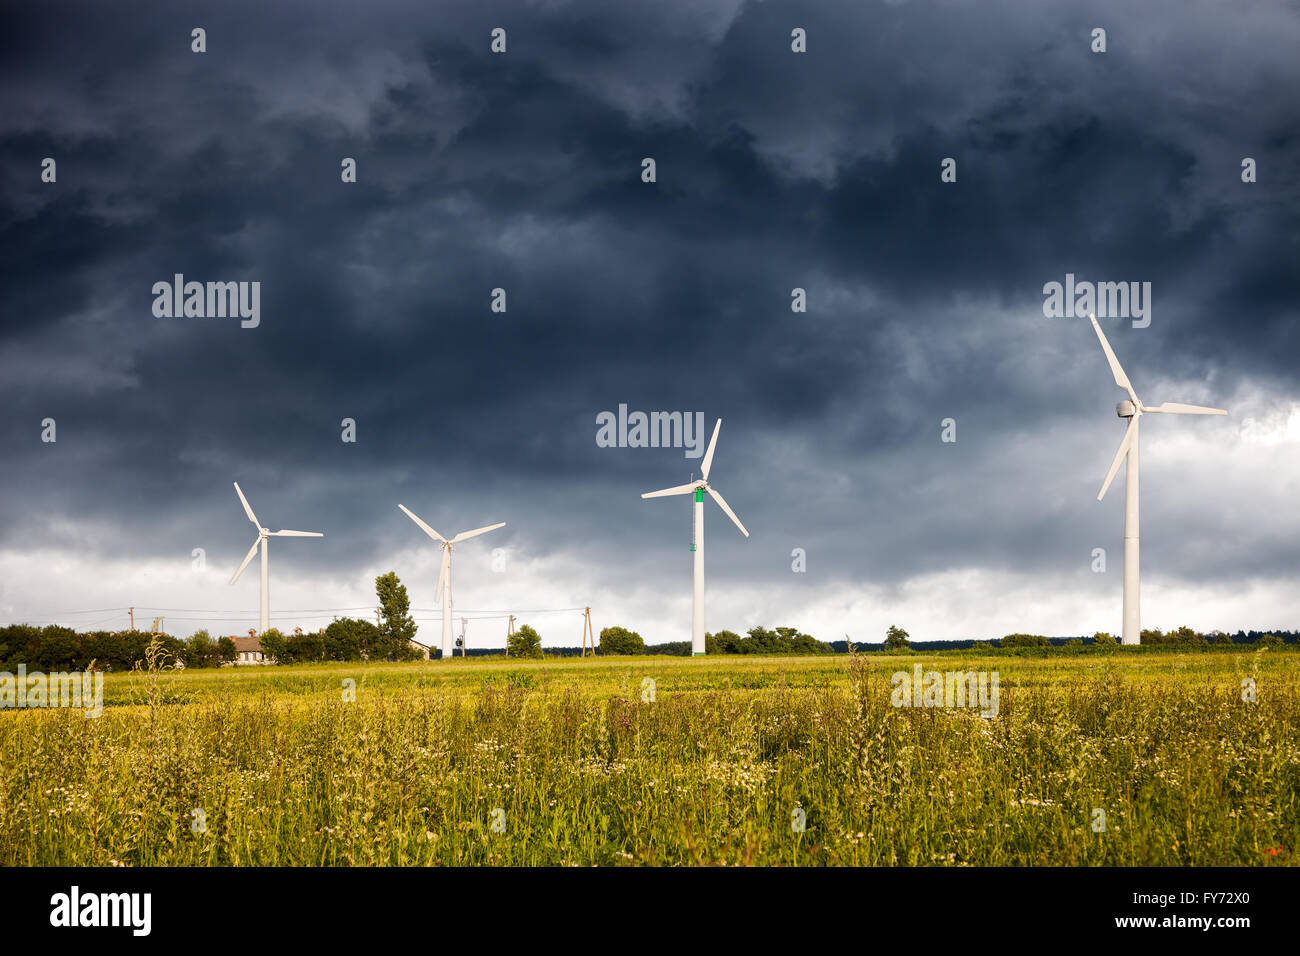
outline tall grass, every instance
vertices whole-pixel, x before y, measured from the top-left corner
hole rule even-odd
[[[746,660],[651,658],[255,668],[108,675],[104,716],[87,720],[80,711],[0,711],[0,863],[7,865],[622,865],[626,864],[923,865],[1245,865],[1294,863],[1300,824],[1300,654],[1271,652],[1183,657],[1177,654],[1058,659],[964,654]],[[890,674],[919,662],[928,668],[1000,671],[1000,714],[990,721],[973,710],[900,709],[890,706]],[[1257,680],[1258,702],[1241,700],[1241,678]],[[644,677],[656,681],[654,702],[642,702]],[[356,680],[356,702],[344,701],[343,679]],[[792,831],[794,808],[804,811],[806,830]],[[1105,813],[1105,831],[1093,831],[1096,809]]]

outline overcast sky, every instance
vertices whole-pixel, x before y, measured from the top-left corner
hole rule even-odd
[[[690,638],[690,499],[640,500],[641,492],[687,482],[700,465],[681,448],[599,447],[596,418],[604,410],[678,411],[724,421],[710,478],[752,533],[747,539],[706,502],[708,629],[793,625],[825,640],[879,641],[892,622],[922,639],[1121,630],[1123,474],[1100,504],[1095,497],[1123,433],[1117,389],[1087,318],[1044,316],[1044,284],[1067,280],[1151,283],[1149,326],[1113,316],[1100,320],[1144,403],[1180,401],[1228,408],[1228,417],[1147,416],[1142,429],[1143,626],[1300,628],[1300,330],[1300,11],[1294,3],[821,2],[101,3],[6,3],[0,31],[0,620],[114,627],[164,614],[168,632],[240,632],[257,622],[257,567],[226,583],[256,535],[231,487],[238,480],[265,526],[325,532],[325,538],[271,541],[272,623],[317,628],[342,608],[373,608],[375,575],[393,569],[408,586],[426,639],[435,637],[437,549],[396,506],[401,501],[445,535],[503,520],[508,526],[456,549],[455,604],[474,646],[500,645],[510,611],[554,644],[577,645],[585,604],[597,628],[622,623],[654,642]],[[237,317],[156,317],[152,287],[179,272],[189,281],[259,281],[260,325],[244,329]],[[342,183],[343,158],[357,160],[357,183]],[[792,312],[792,289],[806,289],[807,312]],[[506,29],[506,53],[489,49],[495,27]],[[191,51],[193,28],[206,30],[206,53]],[[793,29],[806,30],[806,54],[791,51]],[[657,182],[642,182],[643,158],[655,159]],[[943,159],[956,160],[956,182],[941,181]],[[342,419],[356,420],[356,442],[342,441]]]

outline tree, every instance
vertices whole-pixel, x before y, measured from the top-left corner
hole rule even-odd
[[[1203,644],[1207,643],[1206,638],[1189,626],[1184,625],[1170,632],[1167,636],[1168,643],[1187,644]]]
[[[739,653],[742,639],[740,635],[727,629],[711,634],[707,632],[705,636],[706,654],[718,654]]]
[[[528,625],[522,625],[508,640],[508,648],[510,656],[522,658],[543,658],[540,636],[536,630]]]
[[[410,643],[417,632],[417,626],[409,613],[410,603],[405,586],[401,584],[395,572],[391,571],[375,579],[377,597],[379,602],[382,622],[380,626],[380,651],[383,656],[396,660],[408,660],[414,656],[415,652]]]
[[[300,663],[320,661],[326,659],[326,644],[324,636],[317,632],[305,632],[292,635],[286,638],[286,644],[289,656],[294,663]]]
[[[29,657],[27,662],[30,667],[34,663],[41,671],[49,672],[70,668],[78,650],[78,636],[73,629],[57,625],[48,625],[41,630],[34,648],[29,641],[28,649]]]
[[[285,664],[294,663],[288,651],[287,642],[285,638],[278,629],[270,628],[262,634],[259,641],[262,653],[267,659],[279,664]]]
[[[1272,634],[1266,634],[1258,639],[1257,644],[1262,646],[1275,647],[1283,646],[1284,642],[1279,638]]]
[[[222,636],[217,640],[219,658],[221,662],[234,662],[238,656],[237,646],[233,638],[228,636]]]
[[[212,639],[206,629],[201,629],[193,634],[185,643],[181,656],[187,668],[201,668],[213,666],[217,666],[220,660],[220,649]]]
[[[358,661],[374,655],[380,642],[380,630],[375,624],[367,620],[343,617],[334,621],[325,629],[324,640],[324,655],[326,659],[337,661]]]
[[[599,636],[599,653],[603,655],[631,655],[644,654],[645,650],[644,642],[640,634],[619,626],[611,626],[602,629]]]
[[[884,648],[888,650],[905,650],[910,648],[909,640],[910,636],[906,630],[893,625],[888,628],[886,637],[884,641]]]
[[[1093,645],[1106,646],[1115,646],[1118,642],[1114,636],[1107,632],[1097,632],[1092,639]]]

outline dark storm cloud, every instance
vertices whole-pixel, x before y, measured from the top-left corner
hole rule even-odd
[[[636,499],[639,492],[685,481],[697,463],[678,452],[596,448],[595,414],[616,408],[697,410],[726,419],[715,478],[755,538],[711,537],[724,556],[709,572],[751,584],[788,573],[790,547],[809,547],[826,575],[890,583],[955,567],[1073,571],[1097,542],[1118,537],[1117,499],[1091,501],[1119,437],[1107,369],[1087,323],[1042,317],[1042,284],[1079,277],[1154,283],[1153,326],[1111,334],[1136,383],[1213,381],[1213,394],[1164,397],[1219,404],[1242,385],[1293,395],[1297,346],[1296,16],[1282,7],[1102,5],[1066,13],[1028,4],[607,5],[144,4],[118,10],[98,3],[7,8],[1,35],[0,378],[6,458],[0,541],[87,547],[68,520],[153,531],[112,541],[114,553],[187,558],[194,540],[236,563],[248,534],[229,483],[238,478],[268,525],[327,529],[325,546],[292,554],[291,562],[340,574],[411,540],[396,500],[470,526],[503,513],[537,550],[577,551],[606,564],[609,587],[657,576],[665,526],[687,533],[687,509]],[[1186,517],[1153,504],[1148,529],[1186,537],[1162,556],[1167,570],[1186,577],[1267,574],[1295,565],[1296,545],[1260,530],[1230,536],[1226,516]],[[155,319],[150,286],[179,272],[191,280],[261,280],[261,327],[243,331],[233,319]],[[1238,164],[1246,154],[1260,162],[1260,182],[1244,187]],[[1110,52],[1088,52],[1089,29],[1108,27]],[[58,158],[59,184],[38,183],[39,160]],[[488,32],[508,28],[510,53],[489,54]],[[939,444],[939,420],[959,419],[959,443]],[[360,183],[339,183],[341,157],[358,159]],[[939,183],[939,160],[958,158],[958,185]],[[40,445],[38,422],[57,418],[58,446]],[[789,53],[789,30],[807,28],[810,53]],[[639,182],[641,157],[657,158],[659,183]],[[343,416],[358,420],[358,445],[338,441]],[[191,27],[207,29],[209,53],[189,52]],[[794,286],[808,289],[809,314],[790,313]],[[508,289],[508,313],[488,311],[494,287]]]

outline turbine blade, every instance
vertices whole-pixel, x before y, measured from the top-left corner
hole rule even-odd
[[[1154,412],[1180,414],[1219,415],[1227,415],[1226,410],[1201,406],[1166,402],[1156,407],[1143,409],[1144,412]]]
[[[642,494],[643,499],[675,495],[687,494],[692,492],[699,486],[696,484],[683,485]]]
[[[706,490],[746,537],[750,534],[741,522],[719,493],[709,486]]]
[[[1129,452],[1133,439],[1137,416],[1131,418],[1124,437],[1111,464],[1100,492],[1097,497],[1099,501],[1103,498],[1114,478],[1121,463]]]
[[[441,542],[446,543],[447,539],[444,538],[439,534],[430,526],[403,505],[399,504],[398,507],[432,538]]]
[[[504,522],[468,531],[462,532],[455,536],[450,542],[454,544],[488,532],[504,526]]]
[[[271,536],[297,536],[306,537],[308,536],[323,537],[323,533],[298,531],[292,530],[282,530],[270,533]]]
[[[1129,380],[1117,359],[1094,315],[1090,313],[1089,318],[1098,336],[1113,374],[1116,384],[1127,391],[1131,399],[1135,404],[1140,405],[1138,398]]]
[[[713,433],[701,466],[703,479],[707,481],[711,467],[721,423],[721,418],[717,419]]]
[[[239,577],[250,562],[257,552],[260,542],[260,536],[255,541],[235,573],[230,580],[229,584],[233,584]]]
[[[259,522],[237,483],[235,481],[234,486],[245,511],[249,519],[260,531],[261,527]]]
[[[447,574],[449,568],[451,555],[450,548],[444,547],[439,577],[435,594],[435,603],[441,603]]]

